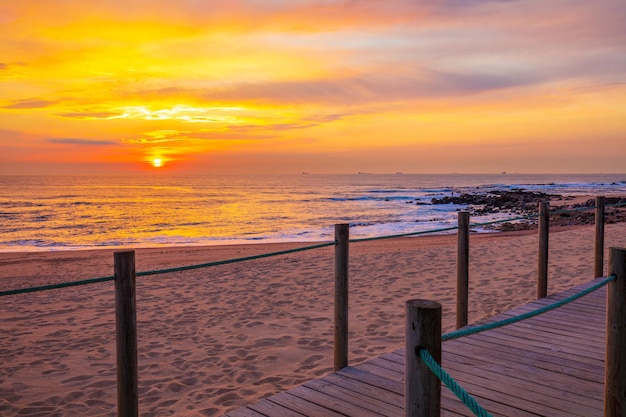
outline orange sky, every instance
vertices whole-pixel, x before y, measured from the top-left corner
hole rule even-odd
[[[157,0],[62,1],[58,0],[0,0],[0,174],[169,172],[174,173],[353,173],[358,171],[422,173],[469,172],[593,172],[622,173],[626,171],[626,2],[613,0],[439,0],[411,1],[253,0],[247,1]],[[150,164],[155,158],[162,160],[159,169]]]

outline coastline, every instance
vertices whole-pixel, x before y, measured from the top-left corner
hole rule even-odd
[[[137,278],[137,287],[140,414],[147,416],[174,415],[218,415],[332,371],[334,268],[334,248],[325,248],[183,272]],[[0,357],[4,365],[0,372],[0,412],[4,415],[112,416],[116,414],[115,323],[113,283],[102,283],[5,297],[0,304],[0,328],[6,336],[0,340]],[[412,297],[438,300],[443,306],[443,332],[452,330],[455,322],[457,234],[382,239],[350,244],[350,286],[349,363],[354,364],[404,346],[404,302]],[[535,230],[470,234],[470,324],[533,300],[536,293],[537,234]],[[12,253],[0,253],[0,290],[113,275],[113,248],[75,251]],[[549,294],[593,279],[593,225],[550,227]],[[312,245],[294,242],[195,247],[136,248],[137,272],[257,255]],[[626,222],[606,225],[605,248],[626,245]]]

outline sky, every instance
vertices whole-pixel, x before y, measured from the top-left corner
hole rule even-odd
[[[624,173],[626,157],[626,3],[622,0],[344,0],[105,0],[0,0],[0,174],[111,174],[142,173],[219,174],[400,172],[411,173]]]

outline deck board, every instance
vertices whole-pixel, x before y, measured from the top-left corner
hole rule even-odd
[[[597,417],[603,416],[606,288],[601,288],[593,293],[556,309],[523,321],[443,343],[442,352],[442,367],[493,416],[522,417],[551,416]],[[344,369],[228,413],[227,417],[336,416],[383,416],[392,417],[404,415],[404,350],[401,349]],[[492,322],[528,312],[562,299],[592,285],[596,280],[508,311],[480,323]],[[474,415],[444,386],[442,390],[442,416],[457,417]]]

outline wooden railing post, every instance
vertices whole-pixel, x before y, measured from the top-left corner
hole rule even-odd
[[[606,333],[605,387],[605,417],[622,417],[626,415],[626,248],[610,248],[609,255],[609,275],[616,275],[617,279],[608,283],[607,290]]]
[[[116,321],[117,367],[117,383],[118,417],[138,417],[138,380],[137,357],[137,331],[136,308],[136,292],[135,255],[134,251],[114,252],[115,298]]]
[[[604,249],[604,233],[605,211],[605,198],[599,195],[596,199],[595,222],[595,269],[594,267],[595,277],[603,277]]]
[[[349,258],[349,224],[335,224],[335,238],[337,242],[335,249],[335,300],[334,323],[334,370],[337,371],[348,365],[348,280]]]
[[[470,216],[469,212],[458,212],[458,227],[457,274],[457,300],[456,323],[457,329],[467,325],[468,321],[468,307],[469,285],[469,222]]]
[[[441,304],[433,301],[423,300],[410,300],[406,302],[405,377],[405,417],[440,417],[441,399],[441,382],[437,376],[430,371],[419,355],[419,349],[426,349],[437,362],[441,364],[441,331],[442,309]]]
[[[537,298],[539,299],[547,296],[548,279],[548,259],[549,237],[549,202],[542,202],[539,206],[539,225],[538,229],[539,237],[538,263],[537,284]]]

